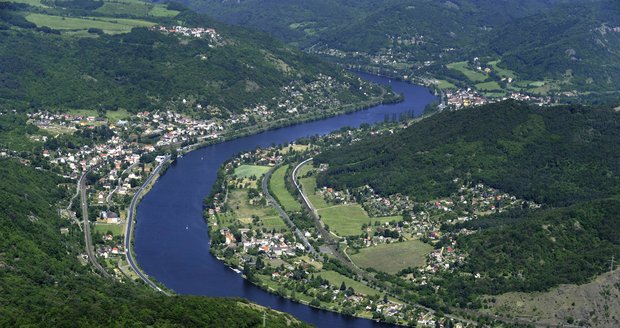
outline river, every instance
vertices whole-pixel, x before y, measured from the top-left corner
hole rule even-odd
[[[318,327],[391,327],[371,320],[350,317],[327,311],[312,308],[269,293],[249,283],[210,254],[207,226],[202,216],[202,202],[204,197],[210,193],[218,168],[235,154],[261,147],[293,141],[301,137],[326,134],[346,126],[357,127],[364,123],[372,124],[382,122],[385,116],[413,111],[419,117],[425,106],[436,99],[427,88],[368,74],[358,73],[361,77],[377,83],[391,86],[394,91],[404,95],[404,101],[396,104],[380,105],[365,110],[312,122],[304,123],[237,139],[195,150],[178,159],[154,185],[138,206],[134,245],[137,261],[146,273],[179,294],[200,295],[219,297],[240,297],[277,310],[289,313],[302,320]]]

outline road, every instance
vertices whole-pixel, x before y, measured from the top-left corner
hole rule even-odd
[[[141,280],[154,289],[167,295],[170,296],[170,293],[162,289],[150,280],[139,268],[133,256],[131,249],[132,243],[131,245],[133,230],[133,225],[135,218],[136,208],[142,193],[151,182],[165,164],[170,158],[168,155],[153,171],[132,198],[127,214],[127,220],[124,243],[126,258],[131,267]]]
[[[88,202],[86,190],[86,176],[91,173],[93,168],[90,168],[82,175],[80,179],[78,184],[78,188],[80,192],[81,200],[82,211],[83,221],[83,228],[85,243],[85,249],[89,260],[96,270],[100,272],[104,277],[109,278],[113,278],[101,265],[97,260],[95,256],[94,249],[92,242],[92,237],[90,229],[90,225],[88,213]]]
[[[267,172],[264,177],[262,181],[262,188],[263,192],[267,199],[270,204],[275,207],[278,212],[280,216],[294,232],[297,237],[301,240],[308,251],[314,255],[318,255],[314,248],[309,242],[300,229],[298,229],[290,218],[280,205],[269,192],[268,184],[272,174],[276,167],[274,167]]]
[[[310,214],[314,221],[317,229],[321,235],[327,246],[331,249],[332,255],[336,257],[341,263],[349,268],[358,275],[365,278],[368,282],[376,280],[366,272],[355,265],[339,248],[339,244],[340,238],[337,238],[327,230],[317,211],[306,195],[301,186],[297,181],[297,175],[300,168],[314,159],[310,158],[303,161],[296,166],[292,172],[291,177],[297,190],[302,197],[305,207],[309,210]]]
[[[361,269],[354,264],[347,255],[342,252],[336,247],[338,243],[338,240],[333,240],[334,236],[329,233],[325,228],[324,224],[320,218],[317,211],[307,197],[305,193],[297,182],[297,173],[300,168],[307,163],[313,160],[313,158],[309,158],[298,164],[294,169],[291,175],[295,186],[302,197],[306,207],[308,208],[315,221],[315,224],[323,237],[326,243],[330,248],[334,254],[335,257],[340,260],[341,263],[346,266],[358,275],[364,279],[360,282],[367,284],[367,282],[377,282],[376,278],[367,272]],[[416,303],[410,303],[401,299],[396,295],[389,293],[391,296],[420,309],[434,313],[434,310]],[[445,315],[446,317],[466,322],[473,323],[473,321],[451,315]]]
[[[112,196],[116,192],[120,189],[122,182],[122,175],[130,170],[138,164],[138,162],[132,164],[120,174],[118,179],[117,181],[117,185],[114,190],[111,191],[106,198],[106,204],[109,204]]]

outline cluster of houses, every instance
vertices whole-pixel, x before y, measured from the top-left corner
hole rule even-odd
[[[161,26],[156,26],[150,27],[150,31],[157,31],[165,33],[176,34],[189,37],[202,38],[208,37],[213,40],[219,40],[220,36],[215,29],[211,28],[199,27],[194,27],[176,26],[168,27],[159,25]]]
[[[483,105],[489,102],[487,99],[475,91],[470,88],[465,89],[450,90],[446,91],[446,95],[447,103],[448,107],[455,109],[460,109],[466,107]]]
[[[253,232],[250,237],[248,232],[252,230],[244,228],[238,229],[239,233],[241,236],[241,240],[237,240],[233,234],[228,228],[220,229],[220,234],[224,235],[224,243],[227,248],[232,248],[237,250],[240,257],[242,257],[251,250],[255,250],[259,253],[265,254],[271,258],[279,258],[283,256],[296,256],[296,249],[302,252],[306,250],[301,243],[287,241],[282,233],[274,232],[264,232],[255,235]]]

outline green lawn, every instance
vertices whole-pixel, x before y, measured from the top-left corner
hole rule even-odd
[[[500,85],[496,82],[495,81],[491,81],[489,82],[479,83],[475,85],[477,89],[485,91],[497,90],[501,90],[502,89]]]
[[[39,26],[46,26],[54,29],[63,30],[86,30],[89,28],[99,28],[108,34],[129,33],[133,27],[146,27],[156,25],[155,23],[143,20],[99,17],[84,17],[80,18],[72,17],[65,17],[50,15],[33,13],[26,16],[27,20]]]
[[[484,73],[470,69],[467,62],[465,61],[461,61],[463,62],[458,62],[452,63],[447,65],[448,68],[456,70],[462,72],[467,78],[473,82],[480,82],[484,81],[487,77]]]
[[[370,218],[364,209],[358,204],[350,204],[348,205],[341,205],[324,208],[318,211],[322,221],[329,226],[330,230],[340,236],[347,236],[358,235],[362,233],[361,229],[363,224],[373,224],[378,221],[382,223],[386,222],[402,220],[402,217],[390,217]]]
[[[99,232],[101,234],[105,234],[109,231],[111,231],[114,237],[115,236],[123,236],[125,231],[125,225],[121,224],[120,224],[95,223],[94,228],[95,232]]]
[[[234,175],[239,178],[248,178],[252,176],[257,176],[255,177],[259,178],[263,175],[268,171],[269,171],[270,167],[266,166],[252,165],[241,165],[235,169]]]
[[[501,77],[510,78],[515,78],[516,76],[515,72],[511,70],[502,68],[497,65],[501,62],[500,60],[496,60],[488,63],[493,69],[496,73],[498,75]]]
[[[297,211],[301,210],[301,205],[291,194],[285,187],[285,178],[286,172],[290,165],[283,165],[274,171],[270,179],[269,184],[271,191],[282,207],[287,211]]]
[[[379,245],[373,247],[361,249],[359,253],[350,256],[353,261],[359,266],[365,268],[371,267],[378,270],[393,274],[407,267],[419,267],[425,264],[426,255],[430,253],[433,248],[429,245],[418,240],[404,241],[406,242]]]
[[[374,289],[362,283],[349,278],[340,274],[340,273],[333,271],[324,271],[317,274],[324,279],[328,280],[331,284],[337,287],[341,287],[343,281],[347,287],[351,287],[357,292],[368,295],[383,295],[380,291]]]

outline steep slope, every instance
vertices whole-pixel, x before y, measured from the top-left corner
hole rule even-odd
[[[90,273],[90,268],[79,263],[78,256],[82,249],[80,230],[65,220],[60,219],[55,204],[61,203],[65,194],[73,191],[57,185],[67,182],[51,174],[39,171],[14,159],[0,159],[0,255],[0,326],[39,326],[43,324],[54,327],[81,326],[167,326],[252,327],[263,326],[263,311],[267,311],[269,325],[273,327],[303,326],[292,317],[254,306],[242,300],[183,296],[167,297],[139,284],[123,284],[106,280]],[[63,227],[69,227],[69,233],[63,235],[58,230]]]
[[[473,232],[458,237],[458,245],[468,255],[464,264],[453,273],[443,275],[440,279],[441,291],[432,297],[441,297],[445,303],[454,306],[481,306],[476,296],[514,291],[536,291],[567,283],[583,283],[608,269],[611,256],[620,257],[620,216],[620,156],[616,150],[620,137],[620,113],[611,109],[573,106],[542,108],[509,101],[456,112],[443,112],[420,122],[399,133],[389,136],[371,138],[354,144],[325,152],[314,158],[316,162],[330,165],[317,179],[319,185],[341,189],[369,185],[382,195],[401,193],[422,201],[437,199],[457,191],[460,186],[454,179],[487,185],[543,205],[539,210],[519,209],[456,225],[446,224],[441,228],[446,232],[466,230]]]
[[[358,79],[339,69],[288,47],[264,34],[225,25],[189,11],[180,12],[174,18],[146,16],[153,25],[164,25],[166,30],[135,27],[125,33],[109,33],[97,28],[74,30],[65,26],[68,18],[57,14],[57,8],[46,9],[42,15],[39,8],[3,4],[8,8],[2,20],[10,27],[1,32],[3,41],[0,47],[0,104],[20,109],[45,107],[59,110],[88,108],[102,110],[124,108],[132,112],[165,108],[190,111],[197,116],[207,117],[215,112],[230,115],[258,105],[274,106],[288,96],[284,88],[320,80],[329,77],[343,88],[327,90],[324,97],[338,100],[343,106],[353,104],[380,93],[379,89],[360,84]],[[120,18],[101,17],[99,13],[72,10],[74,14],[93,15],[71,23],[77,26],[97,26]],[[182,35],[179,23],[184,27],[210,29],[200,37]],[[202,106],[203,110],[193,110],[182,104],[183,99]],[[37,28],[27,20],[33,20],[39,24]]]

